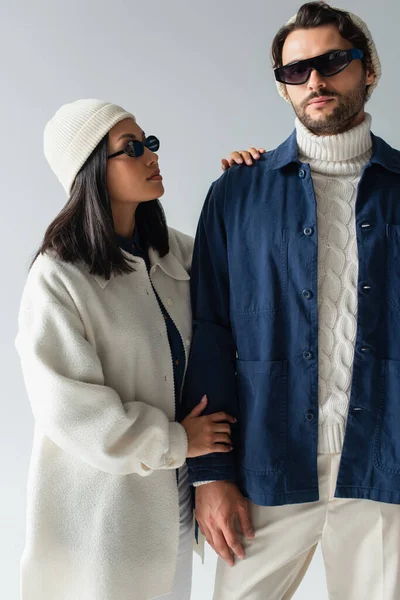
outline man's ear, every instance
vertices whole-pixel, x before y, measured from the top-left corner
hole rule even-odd
[[[374,83],[376,76],[374,71],[372,65],[367,65],[366,70],[366,85],[370,85],[373,83]]]

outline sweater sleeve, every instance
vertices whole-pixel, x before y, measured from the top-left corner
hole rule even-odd
[[[179,423],[171,422],[162,410],[134,400],[124,404],[115,390],[105,385],[102,364],[92,345],[86,340],[84,325],[69,293],[62,294],[62,301],[49,291],[45,301],[36,302],[31,289],[25,292],[19,315],[19,325],[16,345],[21,361],[24,378],[36,423],[52,441],[66,452],[98,469],[112,474],[121,475],[134,473],[144,476],[157,469],[177,469],[184,463],[187,452],[187,438],[185,430]]]

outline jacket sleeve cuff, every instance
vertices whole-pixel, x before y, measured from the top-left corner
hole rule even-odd
[[[174,422],[169,424],[169,435],[170,447],[168,451],[164,456],[164,465],[160,468],[165,469],[176,469],[181,467],[185,463],[188,449],[188,441],[186,432],[184,428],[180,423]]]
[[[213,483],[217,480],[209,480],[211,481],[207,481],[195,482],[193,483],[193,487],[199,487],[203,485],[205,485],[209,483]]]
[[[188,459],[189,482],[191,485],[198,484],[203,482],[228,481],[236,482],[236,471],[233,463],[216,466],[211,464],[203,465],[193,465],[193,459]]]

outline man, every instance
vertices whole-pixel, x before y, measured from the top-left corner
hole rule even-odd
[[[275,37],[272,52],[279,93],[291,103],[296,114],[296,130],[283,145],[261,157],[251,169],[233,167],[212,185],[199,222],[192,270],[194,334],[184,396],[188,411],[207,393],[209,412],[225,410],[239,419],[232,427],[233,452],[190,460],[190,477],[196,488],[196,516],[201,530],[220,556],[214,600],[286,600],[292,597],[321,541],[330,596],[339,600],[399,600],[400,588],[400,268],[400,153],[370,133],[371,118],[363,108],[380,78],[380,63],[368,27],[359,18],[321,3],[307,3]]]

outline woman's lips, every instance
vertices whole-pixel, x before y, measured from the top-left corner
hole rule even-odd
[[[147,179],[150,181],[162,181],[163,178],[162,177],[160,173],[160,171],[156,171]]]

